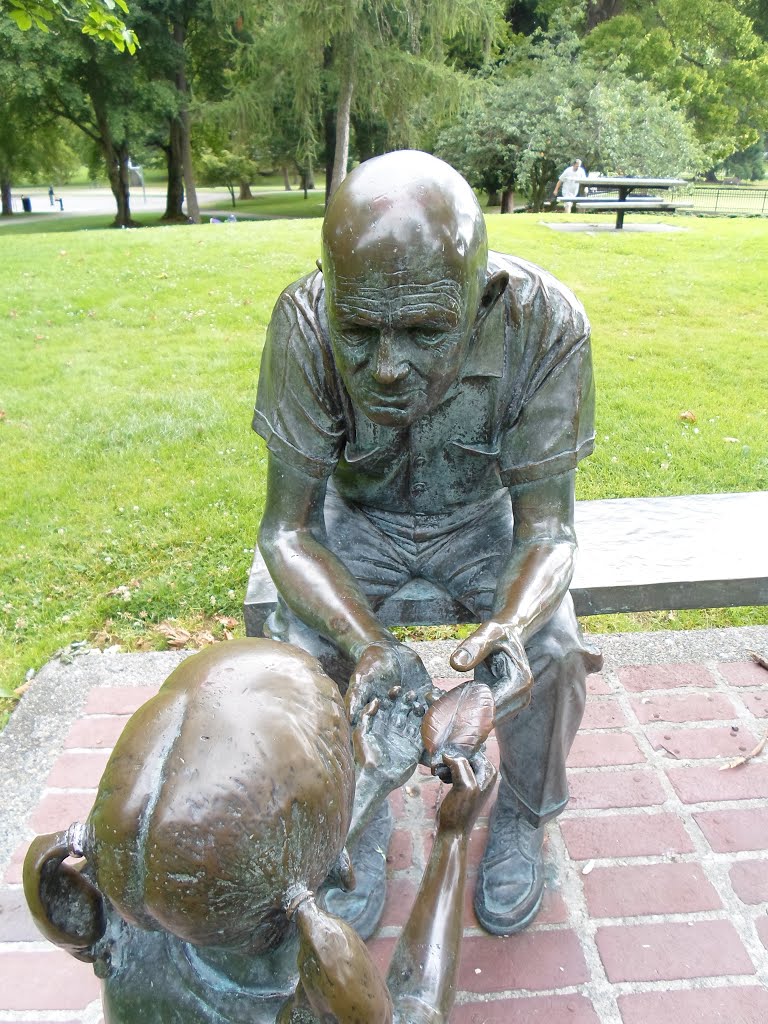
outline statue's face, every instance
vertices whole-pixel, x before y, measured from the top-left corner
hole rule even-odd
[[[418,267],[347,277],[334,273],[327,298],[327,312],[336,364],[355,408],[377,423],[392,427],[407,427],[438,406],[458,376],[470,346],[478,300],[477,282],[435,260],[421,260]]]

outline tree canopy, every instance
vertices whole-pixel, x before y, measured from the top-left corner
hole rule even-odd
[[[128,14],[129,10],[125,0],[72,0],[68,4],[58,0],[0,0],[0,8],[4,8],[9,18],[24,32],[32,28],[47,33],[60,22],[77,23],[84,34],[109,42],[118,50],[134,53],[139,45],[136,33],[126,25],[116,10]]]

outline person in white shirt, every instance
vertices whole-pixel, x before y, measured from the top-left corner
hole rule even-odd
[[[568,200],[578,195],[580,184],[587,176],[580,159],[574,159],[572,163],[562,172],[554,188],[553,195],[557,195],[561,189],[564,202],[565,213],[570,214],[573,204]]]

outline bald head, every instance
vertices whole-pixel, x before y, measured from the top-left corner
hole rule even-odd
[[[487,260],[487,236],[481,209],[469,184],[448,164],[428,154],[416,151],[399,151],[375,158],[360,165],[345,179],[329,203],[322,234],[324,263],[337,277],[378,279],[422,270],[426,264],[435,272],[444,272],[460,284],[484,274]]]

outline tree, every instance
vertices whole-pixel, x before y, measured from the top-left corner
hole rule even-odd
[[[509,66],[501,69],[485,86],[480,98],[458,124],[444,132],[438,140],[438,153],[460,170],[475,187],[502,191],[502,212],[507,212],[513,186],[525,196],[534,209],[540,209],[560,170],[578,155],[591,171],[635,175],[666,176],[692,173],[701,168],[704,157],[691,125],[675,106],[645,83],[629,79],[617,68],[599,70],[584,58],[579,38],[559,28],[557,34],[538,38]]]
[[[588,54],[603,67],[611,67],[620,55],[627,75],[644,80],[657,91],[677,101],[692,124],[712,164],[753,143],[768,126],[768,47],[744,9],[751,9],[740,0],[624,0],[623,12],[597,25],[584,41]],[[756,14],[760,6],[752,2],[751,8]]]
[[[390,143],[402,144],[408,134],[409,114],[418,98],[430,92],[444,100],[457,97],[457,75],[446,65],[447,41],[458,34],[482,49],[488,46],[499,25],[501,0],[430,0],[344,0],[332,6],[304,0],[284,0],[248,8],[245,25],[250,41],[243,49],[234,83],[240,114],[250,127],[269,127],[279,99],[291,101],[297,128],[296,156],[300,165],[315,157],[325,141],[326,157],[332,168],[328,192],[332,192],[347,172],[352,120],[380,116],[390,127]]]
[[[73,0],[74,7],[59,0],[0,0],[0,7],[5,7],[9,18],[23,31],[35,28],[45,33],[50,31],[51,26],[60,27],[60,23],[67,22],[79,24],[83,33],[89,36],[108,41],[120,52],[127,50],[133,55],[139,44],[136,35],[115,12],[115,6],[127,14],[128,10],[125,0]]]
[[[43,100],[43,80],[36,62],[25,57],[30,48],[29,38],[22,36],[12,24],[0,21],[0,123],[0,192],[2,199],[2,216],[8,216],[13,213],[11,192],[14,181],[21,179],[26,183],[49,179],[60,180],[70,173],[76,160],[68,139]]]

